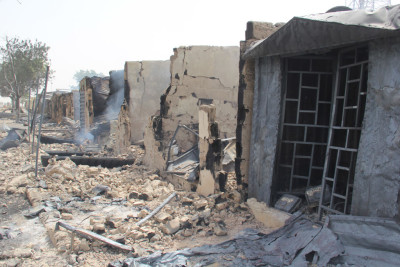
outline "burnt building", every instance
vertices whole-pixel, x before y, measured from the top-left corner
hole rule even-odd
[[[243,192],[271,205],[284,193],[304,196],[305,190],[313,186],[323,185],[319,206],[319,214],[327,213],[387,217],[398,217],[400,204],[400,87],[400,69],[398,63],[400,59],[400,5],[382,8],[372,13],[362,10],[325,13],[294,18],[284,25],[271,30],[264,39],[254,43],[255,36],[247,36],[242,45],[240,67],[241,75],[238,100],[239,110],[238,115],[236,173]],[[255,29],[254,24],[249,23],[247,31],[250,35]]]

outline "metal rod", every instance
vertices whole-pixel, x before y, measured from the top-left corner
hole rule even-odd
[[[126,251],[131,251],[133,250],[131,246],[124,245],[120,243],[100,235],[90,231],[75,227],[67,224],[61,221],[60,221],[56,223],[56,230],[60,230],[59,229],[60,226],[70,231],[77,233],[82,236],[86,238],[92,238],[98,240],[107,244]]]
[[[42,95],[43,100],[42,101],[41,117],[40,119],[38,135],[37,142],[36,158],[35,173],[35,178],[37,178],[38,168],[38,158],[39,154],[40,138],[42,125],[43,121],[43,117],[45,100],[46,93],[48,80],[49,72],[49,67],[48,65],[46,69],[46,73],[45,86]]]
[[[36,95],[34,111],[32,115],[31,128],[30,128],[32,135],[32,153],[34,152],[34,148],[35,134],[35,125],[37,109],[39,104],[39,100],[41,100],[38,98],[39,88],[39,80],[37,80]]]
[[[176,196],[176,192],[173,192],[168,198],[164,200],[164,202],[160,205],[144,218],[138,222],[137,223],[136,225],[139,226],[145,222],[149,219],[151,218],[161,210],[167,203],[171,201],[172,198]]]
[[[29,91],[28,106],[28,141],[30,142],[31,137],[30,132],[30,118],[31,114],[30,110],[31,94],[31,87],[29,87]]]

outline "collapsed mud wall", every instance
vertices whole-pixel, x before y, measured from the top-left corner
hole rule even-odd
[[[191,46],[193,47],[181,47],[174,49],[174,54],[171,58],[170,70],[171,74],[171,84],[161,97],[160,114],[153,117],[145,132],[145,139],[146,155],[144,161],[147,165],[160,169],[165,168],[165,156],[166,150],[178,124],[183,124],[197,131],[199,106],[203,104],[213,104],[217,107],[216,112],[216,120],[219,126],[221,138],[231,137],[235,136],[236,126],[238,79],[239,47],[232,47]],[[183,133],[179,136],[176,136],[177,142],[181,151],[187,150],[195,144],[196,140],[192,135]]]
[[[74,105],[73,94],[72,92],[68,93],[64,92],[54,92],[48,105],[48,110],[51,120],[52,120],[58,124],[62,121],[63,117],[67,117],[71,119],[74,119]]]
[[[118,117],[117,128],[115,140],[115,146],[114,148],[116,155],[126,153],[131,143],[131,126],[128,107],[126,103],[122,103]]]
[[[143,139],[145,127],[150,117],[158,111],[160,107],[160,96],[169,85],[170,81],[170,70],[169,72],[170,60],[165,61],[130,61],[125,63],[124,73],[125,87],[125,97],[128,106],[131,129],[131,142],[135,142]]]
[[[87,132],[92,124],[94,115],[93,112],[93,104],[92,87],[90,78],[86,77],[80,81],[80,90],[79,88],[80,96],[80,130],[83,132]]]
[[[253,111],[253,104],[255,81],[255,59],[250,59],[246,60],[240,59],[239,66],[239,75],[238,106],[236,137],[237,142],[236,147],[235,171],[239,188],[241,188],[246,195],[249,177],[248,173],[250,158],[250,147],[252,123]],[[283,25],[282,23],[276,24],[265,22],[248,22],[246,32],[246,40],[240,43],[240,55],[243,55],[247,49],[251,47],[256,41],[266,38],[277,30]]]

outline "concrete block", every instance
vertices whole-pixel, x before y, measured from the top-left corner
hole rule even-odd
[[[163,229],[163,232],[170,235],[176,233],[180,228],[180,220],[179,218],[175,218],[167,223]]]
[[[254,198],[251,198],[247,200],[247,204],[251,210],[257,220],[263,223],[266,227],[271,228],[279,228],[285,225],[285,223],[291,216],[291,215],[287,213],[267,206],[265,203],[259,202]]]

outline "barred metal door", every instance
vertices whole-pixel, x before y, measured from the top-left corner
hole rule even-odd
[[[334,95],[333,117],[330,128],[327,152],[327,156],[325,160],[322,187],[322,194],[319,207],[319,217],[322,218],[322,211],[338,214],[346,214],[350,213],[356,161],[366,100],[368,69],[368,48],[366,46],[341,50],[338,55],[337,78]],[[325,202],[322,200],[326,199],[326,188],[330,196],[329,201]]]

